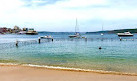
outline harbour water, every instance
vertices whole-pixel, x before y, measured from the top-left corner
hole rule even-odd
[[[7,48],[4,48],[0,50],[0,63],[8,63],[25,64],[29,64],[43,66],[65,67],[68,68],[77,68],[98,71],[108,71],[112,72],[129,73],[133,73],[137,74],[137,48],[137,36],[135,33],[134,37],[129,37],[125,39],[136,39],[136,40],[128,40],[120,41],[118,36],[114,34],[104,34],[104,37],[99,34],[84,34],[83,32],[83,36],[87,37],[88,40],[82,39],[70,39],[67,37],[73,33],[41,33],[38,35],[0,35],[0,48],[4,47],[1,45],[6,45],[5,43],[13,44],[16,40],[22,41],[33,40],[37,40],[39,36],[51,35],[55,38],[53,42],[49,41],[39,44],[31,44],[19,46],[17,47],[15,46]],[[100,50],[98,49],[101,45],[102,49]]]

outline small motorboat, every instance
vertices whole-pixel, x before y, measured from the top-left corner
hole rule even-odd
[[[49,35],[50,36],[42,36],[39,38],[46,39],[53,39],[53,37]]]
[[[17,33],[19,34],[26,34],[26,31],[21,31],[19,32]]]
[[[117,35],[123,37],[121,36],[126,36],[124,37],[128,36],[132,36],[134,35],[129,32],[125,32],[123,33],[117,33]]]

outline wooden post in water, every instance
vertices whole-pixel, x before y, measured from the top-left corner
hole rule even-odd
[[[16,47],[18,47],[18,40],[16,40]]]
[[[122,41],[122,38],[120,36],[120,41]]]
[[[87,42],[87,38],[85,38],[86,43]]]
[[[38,39],[38,43],[40,44],[41,43],[41,39],[39,37]]]

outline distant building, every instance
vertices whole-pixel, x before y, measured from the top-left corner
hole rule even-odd
[[[7,32],[7,28],[5,27],[1,28],[0,29],[0,33],[6,33]]]
[[[26,34],[35,35],[39,33],[35,31],[34,28],[26,28],[24,27],[23,29],[19,29],[21,28],[15,25],[13,29],[12,28],[0,27],[0,34],[6,34],[4,33],[10,34],[11,33],[22,34]]]
[[[28,31],[28,28],[23,28],[23,31]]]
[[[13,31],[12,29],[12,33],[17,33],[21,31],[21,30],[18,26],[14,26]]]
[[[19,30],[21,29],[17,26],[14,26],[14,30]]]
[[[12,29],[11,28],[7,28],[7,33],[12,33]]]

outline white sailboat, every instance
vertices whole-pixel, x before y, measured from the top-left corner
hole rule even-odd
[[[102,32],[103,32],[103,23],[102,25]],[[101,33],[101,37],[102,35],[103,37],[104,33]]]
[[[75,30],[75,34],[73,35],[69,35],[70,38],[80,38],[80,33],[78,31],[78,23],[77,25],[78,22],[76,17],[76,23]]]

